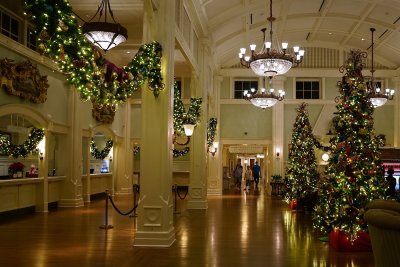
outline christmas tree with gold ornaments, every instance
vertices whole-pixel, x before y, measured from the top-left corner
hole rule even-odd
[[[383,169],[381,164],[379,148],[380,140],[375,134],[373,116],[374,108],[366,92],[366,82],[362,74],[362,70],[364,65],[363,61],[366,57],[366,53],[358,50],[352,50],[343,66],[339,69],[344,75],[338,83],[340,96],[336,98],[337,106],[337,111],[333,120],[333,125],[335,129],[335,135],[330,139],[331,150],[329,162],[325,174],[318,186],[318,201],[315,209],[314,224],[321,232],[327,233],[333,230],[338,230],[345,234],[351,242],[356,239],[359,234],[368,228],[363,217],[368,203],[377,198],[384,198],[386,188]]]
[[[307,104],[306,103],[302,103],[297,110],[297,114],[293,128],[292,138],[289,151],[288,166],[285,175],[285,181],[286,187],[284,197],[287,202],[296,201],[299,206],[310,209],[314,206],[316,198],[316,185],[319,179],[319,175],[317,169],[317,164],[314,150],[318,143],[312,132],[312,127],[309,120],[308,112],[306,108]]]

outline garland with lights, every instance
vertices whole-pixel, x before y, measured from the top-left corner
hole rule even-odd
[[[28,156],[28,154],[36,150],[39,143],[43,138],[45,134],[44,130],[37,128],[33,127],[29,134],[28,138],[24,143],[20,145],[16,145],[12,144],[10,140],[3,135],[0,134],[0,153],[8,155],[10,157],[16,158],[20,157],[24,157],[24,158]]]
[[[42,0],[25,1],[25,9],[31,15],[32,21],[36,26],[36,32],[38,36],[38,47],[40,52],[48,56],[56,62],[61,70],[67,77],[68,82],[78,90],[82,100],[89,100],[100,106],[114,106],[127,100],[131,95],[143,85],[144,81],[148,79],[148,85],[156,98],[164,87],[161,74],[161,57],[162,49],[160,44],[156,42],[143,45],[130,63],[122,69],[104,59],[99,51],[90,44],[83,35],[81,29],[68,1],[62,0],[46,1]]]
[[[207,143],[208,147],[212,146],[215,139],[217,124],[217,118],[210,118],[208,122],[207,133]]]
[[[175,158],[186,155],[190,150],[190,148],[189,147],[185,147],[185,148],[181,150],[175,149],[173,149],[173,157]],[[140,151],[140,146],[134,146],[133,150],[134,154],[135,155],[139,153]]]
[[[375,136],[373,116],[374,109],[366,92],[367,87],[362,74],[363,60],[366,56],[365,52],[352,49],[346,62],[340,69],[341,73],[346,72],[338,84],[340,95],[336,113],[333,123],[336,135],[331,138],[330,143],[332,148],[328,166],[325,172],[325,176],[318,185],[318,199],[313,219],[315,227],[326,233],[336,229],[341,231],[352,241],[356,239],[359,233],[367,229],[367,225],[364,219],[365,208],[373,199],[384,198],[386,188],[384,174],[380,159],[379,145],[381,140]]]
[[[134,155],[136,155],[140,153],[140,146],[136,145],[133,147],[133,151]]]
[[[93,138],[91,140],[90,149],[91,155],[96,159],[102,159],[106,158],[110,151],[113,146],[113,141],[110,139],[107,140],[104,149],[100,151],[97,146]]]
[[[184,156],[190,151],[190,148],[189,147],[185,147],[185,148],[181,150],[175,149],[173,149],[173,157],[175,158],[179,157]]]
[[[289,151],[288,164],[285,175],[285,182],[286,186],[284,192],[284,199],[288,202],[296,200],[299,205],[307,207],[310,211],[314,207],[317,196],[316,186],[319,179],[319,174],[317,170],[317,163],[314,151],[314,149],[318,143],[312,132],[312,127],[310,123],[308,113],[306,108],[307,104],[303,103],[296,109],[297,115],[293,127],[292,138]]]
[[[181,99],[181,92],[178,87],[178,83],[176,81],[174,84],[174,96],[173,119],[173,127],[175,132],[179,135],[184,133],[183,123],[184,124],[188,123],[193,124],[198,124],[201,110],[202,98],[190,98],[190,105],[188,110],[186,113],[183,103]]]

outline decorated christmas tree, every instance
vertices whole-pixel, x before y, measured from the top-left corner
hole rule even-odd
[[[323,232],[329,232],[336,229],[347,235],[350,241],[355,240],[360,232],[366,230],[367,225],[363,218],[366,205],[375,198],[383,198],[386,189],[383,169],[380,162],[379,139],[374,133],[373,123],[373,116],[374,109],[366,93],[366,85],[362,73],[363,63],[366,53],[356,50],[350,52],[345,65],[341,67],[340,71],[345,73],[342,79],[338,84],[340,95],[337,99],[337,110],[333,122],[336,134],[331,139],[331,154],[324,178],[319,185],[318,203],[315,210],[314,225]]]
[[[319,175],[317,171],[317,164],[314,149],[318,143],[312,132],[312,127],[309,122],[308,113],[306,109],[306,104],[303,102],[297,110],[297,114],[293,129],[290,151],[289,152],[288,166],[286,170],[285,179],[286,185],[285,198],[288,202],[294,200],[298,201],[300,205],[310,208],[314,206],[316,198],[316,185],[319,179]]]

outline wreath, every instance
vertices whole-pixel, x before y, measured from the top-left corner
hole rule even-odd
[[[95,142],[92,137],[91,141],[90,148],[91,155],[96,159],[102,159],[106,158],[110,151],[113,146],[113,141],[110,139],[109,138],[106,142],[105,148],[103,150],[99,150]]]
[[[17,158],[22,156],[24,158],[28,156],[28,154],[36,150],[39,143],[43,138],[45,134],[44,130],[37,128],[33,127],[30,132],[28,138],[24,143],[20,145],[16,145],[12,144],[10,140],[5,136],[0,134],[0,154],[5,154],[9,156],[10,157]]]

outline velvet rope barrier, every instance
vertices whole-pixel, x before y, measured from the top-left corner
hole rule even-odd
[[[125,213],[120,210],[115,204],[113,200],[109,194],[108,197],[110,199],[111,203],[114,208],[120,215],[125,216],[130,214],[134,211],[135,211],[138,206],[138,204],[135,204],[133,208],[127,212]]]

